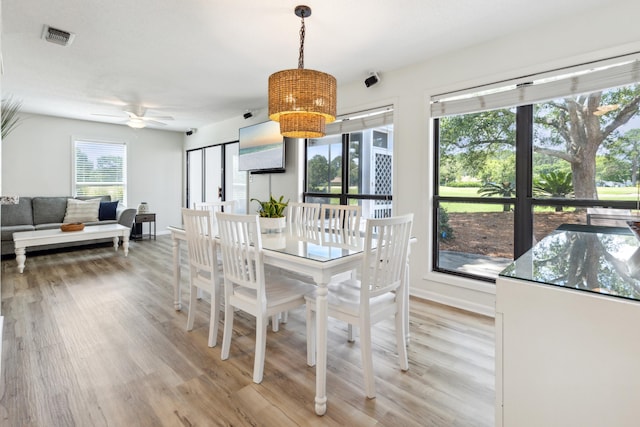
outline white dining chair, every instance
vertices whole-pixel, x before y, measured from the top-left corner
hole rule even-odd
[[[319,230],[320,225],[321,203],[293,202],[289,202],[287,207],[286,220],[287,218],[288,231],[306,241],[315,242],[319,242],[321,236]],[[313,278],[310,276],[288,270],[278,269],[278,273],[309,283],[314,283]],[[273,330],[277,332],[278,326],[278,320],[286,324],[288,317],[288,312],[282,313],[273,320]]]
[[[236,201],[233,200],[229,201],[224,201],[202,202],[194,202],[193,208],[199,210],[208,210],[212,212],[212,218],[214,229],[214,234],[218,235],[217,234],[217,223],[215,217],[215,212],[235,213],[236,205]]]
[[[287,208],[287,213],[286,215],[287,221],[292,227],[309,228],[315,228],[319,227],[320,223],[321,205],[318,203],[296,202],[289,202]]]
[[[193,330],[196,310],[196,300],[201,296],[199,291],[208,292],[211,296],[211,305],[208,344],[210,348],[216,346],[220,316],[221,291],[222,285],[220,266],[217,255],[216,244],[212,231],[212,212],[205,210],[198,210],[183,208],[182,214],[187,243],[190,278],[190,294],[187,324],[187,331]]]
[[[362,211],[361,205],[341,205],[323,204],[321,216],[321,229],[323,232],[322,237],[325,243],[340,247],[349,246],[360,237],[360,226]],[[353,341],[353,328],[349,324],[348,329],[349,340]],[[358,273],[354,270],[346,275],[350,274],[353,279]]]
[[[225,201],[203,202],[193,202],[193,208],[199,210],[210,210],[213,212],[218,212],[220,211],[228,213],[234,213],[236,203],[234,199],[230,201]]]
[[[361,270],[361,279],[351,279],[328,283],[328,316],[359,326],[360,332],[360,343],[363,368],[365,392],[368,398],[375,398],[375,383],[373,369],[372,342],[372,325],[393,315],[395,319],[396,348],[399,356],[400,368],[404,371],[408,370],[404,313],[406,308],[404,292],[408,247],[412,224],[413,214],[381,219],[369,219],[366,224],[364,253]],[[316,298],[315,294],[306,295],[307,308],[307,364],[314,367],[316,361],[315,334],[315,324]]]
[[[361,206],[357,205],[340,205],[322,204],[321,223],[321,229],[326,232],[333,233],[341,233],[348,237],[357,236],[360,232],[360,223],[362,212]]]
[[[314,290],[315,286],[282,276],[265,275],[260,227],[257,215],[249,215],[216,213],[219,226],[220,246],[223,262],[225,298],[225,317],[221,357],[224,361],[229,358],[231,340],[233,333],[234,307],[256,317],[256,341],[253,374],[253,382],[260,383],[263,378],[266,345],[267,327],[269,318],[279,313],[304,305],[304,295]]]
[[[200,210],[207,210],[211,212],[212,230],[212,235],[216,237],[218,233],[217,222],[215,216],[215,212],[221,212],[234,213],[235,211],[236,201],[232,200],[233,201],[223,201],[201,202],[193,202],[193,209]],[[202,298],[202,290],[198,289],[197,298],[200,299]],[[221,266],[221,258],[218,261]]]

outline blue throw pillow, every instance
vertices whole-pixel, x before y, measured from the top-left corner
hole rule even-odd
[[[118,204],[118,200],[114,202],[100,202],[99,213],[99,221],[106,220],[114,220],[117,218],[116,213]]]

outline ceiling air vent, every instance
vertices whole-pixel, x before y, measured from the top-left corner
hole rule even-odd
[[[44,25],[42,36],[44,40],[64,46],[67,46],[71,44],[75,36],[75,34],[48,26],[49,25]]]

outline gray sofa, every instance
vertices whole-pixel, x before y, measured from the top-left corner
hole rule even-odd
[[[9,204],[0,206],[1,218],[1,255],[14,254],[13,232],[59,228],[63,221],[67,207],[67,199],[72,197],[19,197],[19,204]],[[84,226],[90,226],[100,224],[118,223],[127,227],[132,228],[137,209],[121,206],[119,202],[116,211],[116,219],[105,219],[94,222],[87,222]],[[80,245],[92,244],[106,242],[111,242],[111,239],[95,240],[34,247],[33,251]],[[101,196],[102,201],[111,202],[110,196]],[[78,197],[78,199],[84,200],[98,197]]]

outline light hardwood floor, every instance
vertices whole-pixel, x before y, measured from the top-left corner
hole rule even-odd
[[[278,333],[268,332],[264,381],[259,385],[252,383],[254,319],[237,314],[229,361],[220,360],[220,347],[207,348],[208,298],[199,301],[195,330],[185,332],[188,297],[188,272],[183,261],[183,311],[173,310],[170,237],[165,235],[154,241],[133,242],[127,259],[110,246],[28,256],[24,274],[18,274],[14,259],[2,259],[2,313],[5,318],[0,386],[0,426],[25,426],[361,426],[493,426],[494,420],[494,319],[411,298],[409,371],[402,373],[397,364],[391,319],[375,326],[373,345],[377,398],[369,401],[364,395],[358,341],[353,344],[346,342],[346,325],[330,320],[327,387],[329,400],[327,414],[321,418],[314,414],[315,370],[306,365],[304,310],[293,311]]]

